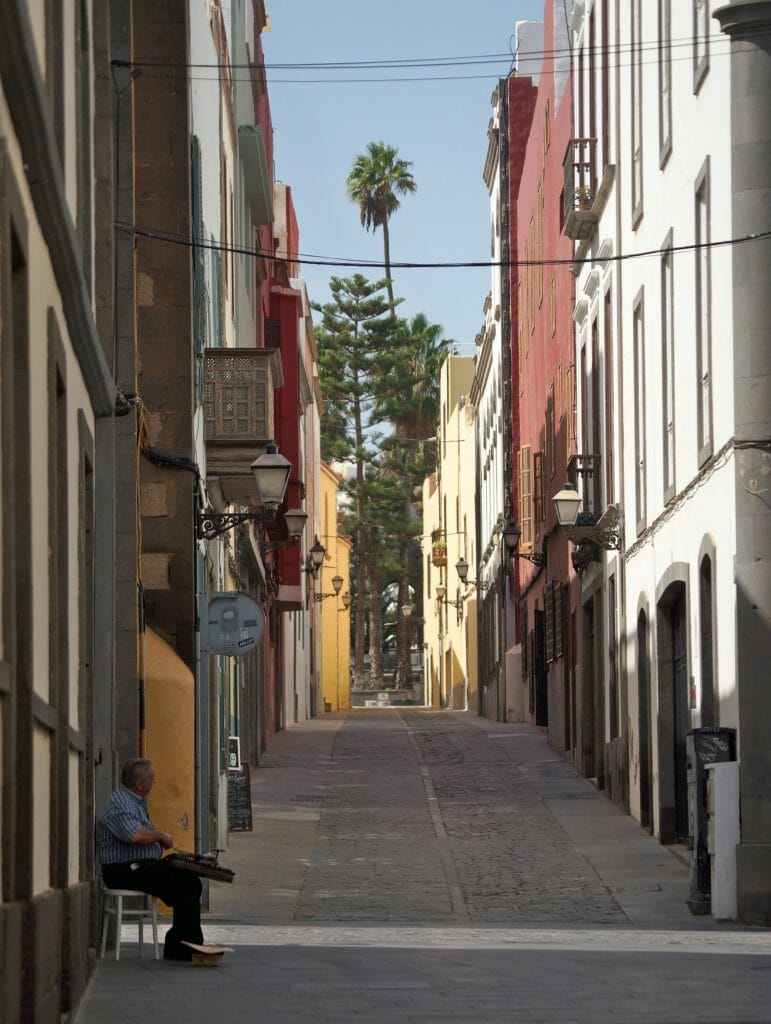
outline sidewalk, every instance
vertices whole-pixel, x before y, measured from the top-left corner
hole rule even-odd
[[[694,917],[687,911],[688,870],[680,860],[637,827],[551,750],[539,728],[486,722],[466,713],[368,709],[321,717],[277,736],[252,781],[254,832],[233,834],[222,862],[236,872],[235,885],[211,884],[211,910],[204,915],[205,940],[235,947],[215,970],[137,959],[135,949],[124,947],[121,962],[101,961],[76,1024],[132,1024],[164,1018],[175,1022],[258,1021],[273,1024],[379,1022],[611,1022],[640,1021],[771,1022],[771,934]]]

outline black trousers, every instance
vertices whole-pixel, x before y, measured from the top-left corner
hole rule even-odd
[[[202,889],[199,877],[193,873],[175,867],[162,859],[102,865],[102,875],[105,885],[110,888],[129,889],[159,897],[165,903],[173,908],[173,924],[166,936],[163,956],[168,959],[190,959],[191,951],[181,944],[183,940],[201,944],[204,938],[200,925],[200,901]]]

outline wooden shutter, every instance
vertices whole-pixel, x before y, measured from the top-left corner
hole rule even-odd
[[[554,661],[554,582],[548,582],[544,591],[545,633],[545,640],[546,660],[547,664]]]
[[[566,585],[562,583],[555,583],[553,594],[554,616],[554,660],[563,658],[564,648],[563,644],[564,638],[563,603]]]
[[[521,544],[522,550],[528,550],[532,548],[533,542],[532,476],[531,445],[521,447],[519,454],[519,475],[520,507]]]

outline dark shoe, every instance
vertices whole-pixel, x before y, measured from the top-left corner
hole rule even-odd
[[[184,962],[192,962],[192,950],[185,947],[172,947],[170,948],[164,948],[164,952],[163,956],[164,960],[170,960]]]

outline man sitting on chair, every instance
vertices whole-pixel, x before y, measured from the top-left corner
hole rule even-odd
[[[134,890],[159,897],[173,909],[173,923],[165,938],[164,959],[191,961],[193,952],[182,941],[202,944],[203,938],[200,923],[201,882],[197,875],[175,867],[162,858],[162,850],[172,848],[172,835],[156,828],[149,819],[146,799],[155,781],[152,762],[142,757],[125,762],[121,774],[121,786],[112,793],[98,819],[96,833],[97,857],[101,864],[104,883],[109,888]]]

